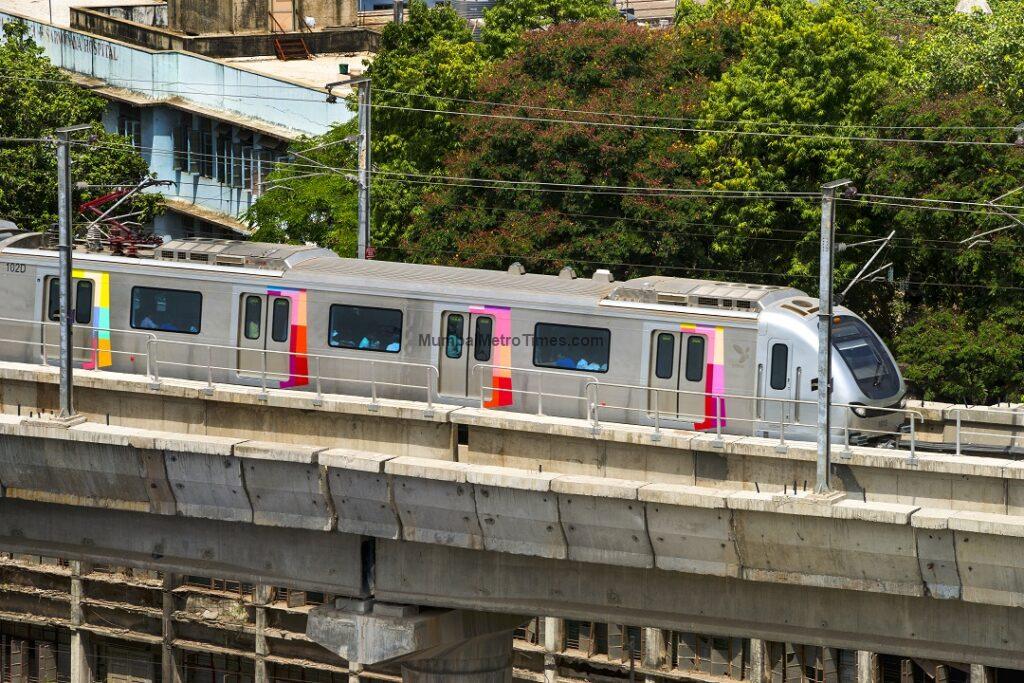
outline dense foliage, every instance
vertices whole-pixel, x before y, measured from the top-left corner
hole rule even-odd
[[[838,204],[839,240],[852,246],[837,258],[837,284],[841,291],[875,247],[856,243],[897,232],[878,264],[892,262],[888,277],[854,286],[845,301],[868,318],[894,347],[908,377],[928,388],[928,398],[977,401],[1022,398],[1024,351],[1021,296],[1021,223],[980,205],[1024,185],[1024,150],[1013,143],[1024,112],[1023,1],[993,0],[994,15],[952,15],[950,3],[919,0],[714,0],[703,4],[679,2],[676,28],[664,31],[640,28],[609,16],[604,3],[585,0],[499,0],[477,44],[450,10],[414,5],[412,21],[385,33],[384,48],[373,66],[375,100],[388,106],[374,110],[376,170],[374,192],[385,199],[375,210],[374,241],[391,249],[383,257],[500,268],[517,259],[534,271],[553,272],[568,264],[583,272],[609,266],[620,277],[651,273],[789,284],[815,292],[820,202],[813,196],[764,199],[764,193],[815,192],[827,181],[849,177],[863,198]],[[343,187],[325,186],[309,216],[334,216],[335,225],[350,220],[351,205]],[[964,201],[958,210],[924,210],[883,196]],[[349,169],[352,151],[339,144],[315,153],[321,162]],[[282,208],[273,220],[293,226],[305,219]],[[286,236],[341,245],[307,229]],[[274,198],[285,205],[309,201],[297,190]],[[708,191],[749,192],[753,196],[725,199]],[[1008,205],[1024,202],[1024,192],[1006,195]]]
[[[4,39],[0,47],[0,73],[18,77],[0,79],[0,136],[25,140],[0,143],[0,217],[14,222],[24,229],[42,230],[57,222],[57,179],[55,146],[31,141],[53,137],[55,129],[69,125],[92,124],[94,128],[88,136],[92,144],[73,146],[72,155],[75,181],[101,186],[125,183],[134,184],[148,174],[148,165],[126,138],[105,133],[100,120],[106,108],[106,101],[74,85],[68,76],[51,64],[40,49],[29,37],[25,26],[17,21],[3,25]],[[135,208],[143,211],[140,221],[145,222],[159,209],[159,197],[148,195],[136,202]]]

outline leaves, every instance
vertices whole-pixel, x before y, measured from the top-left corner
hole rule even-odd
[[[48,62],[42,51],[29,37],[25,26],[17,21],[3,25],[4,41],[0,46],[0,74],[16,74],[18,78],[0,78],[0,136],[32,139],[53,137],[56,128],[72,125],[93,123],[92,144],[72,147],[72,159],[74,180],[98,186],[109,186],[124,183],[134,184],[148,174],[148,165],[126,138],[105,133],[100,120],[107,106],[106,101],[74,85],[68,76]],[[0,217],[13,221],[24,229],[43,230],[57,221],[57,175],[55,146],[27,143],[3,143],[0,147]],[[143,211],[140,222],[146,222],[160,210],[159,195],[148,195],[135,201],[134,209]],[[104,187],[80,195],[83,199],[110,191]]]

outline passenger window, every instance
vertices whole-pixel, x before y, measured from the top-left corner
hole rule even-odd
[[[79,280],[76,285],[75,312],[75,322],[79,324],[90,324],[92,320],[93,298],[93,282],[89,280]]]
[[[770,387],[774,390],[781,390],[785,389],[787,385],[788,369],[788,348],[785,344],[777,343],[772,346],[771,355]]]
[[[132,328],[188,334],[199,334],[201,329],[202,297],[200,292],[142,287],[133,287],[130,322]]]
[[[290,300],[283,298],[276,298],[273,303],[273,308],[271,337],[274,342],[282,343],[288,340],[290,329]]]
[[[464,326],[464,319],[462,315],[456,314],[450,314],[447,319],[446,340],[446,357],[450,359],[457,359],[462,358]]]
[[[704,336],[695,335],[687,337],[685,377],[688,382],[698,382],[702,380],[704,376],[705,364],[705,348],[706,340]]]
[[[660,333],[657,338],[656,351],[655,376],[659,379],[670,379],[674,374],[674,357],[675,335],[670,333]]]
[[[258,296],[251,295],[246,297],[245,303],[244,320],[244,335],[247,340],[255,340],[259,339],[261,335],[262,319],[262,299]]]
[[[474,360],[482,362],[487,362],[491,360],[493,339],[493,319],[489,317],[480,317],[476,319],[474,342]]]
[[[58,321],[60,314],[60,282],[58,278],[54,277],[49,280],[48,307],[48,312],[47,316],[50,321]]]
[[[608,371],[610,352],[610,331],[605,329],[545,323],[538,323],[535,327],[533,362],[535,366],[562,369],[604,373]]]
[[[356,349],[392,353],[397,353],[401,351],[402,328],[402,314],[401,310],[335,304],[330,307],[329,332],[329,343],[332,347]]]

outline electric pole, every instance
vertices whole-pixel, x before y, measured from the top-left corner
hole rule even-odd
[[[393,22],[397,24],[402,24],[404,21],[404,4],[403,0],[393,0]]]
[[[358,84],[358,119],[359,131],[358,154],[358,183],[359,187],[358,204],[358,259],[373,258],[373,251],[370,245],[371,202],[370,183],[370,171],[372,162],[371,149],[371,84],[369,78],[361,80]]]
[[[79,125],[57,129],[58,208],[59,224],[59,303],[60,385],[59,389],[60,419],[71,419],[75,413],[72,399],[74,350],[73,333],[72,299],[73,217],[72,176],[70,148],[72,134],[91,129],[90,125]]]
[[[818,329],[818,373],[817,464],[815,494],[827,494],[831,492],[830,474],[831,464],[831,390],[832,386],[831,369],[833,299],[832,295],[835,203],[836,190],[844,188],[844,196],[856,192],[851,180],[838,180],[822,185],[822,214],[821,219]]]

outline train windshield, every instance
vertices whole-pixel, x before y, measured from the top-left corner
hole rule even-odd
[[[849,316],[841,316],[838,323],[833,325],[833,345],[849,368],[862,392],[869,398],[880,399],[892,397],[899,391],[900,381],[898,372],[881,341],[873,331],[862,320]]]

